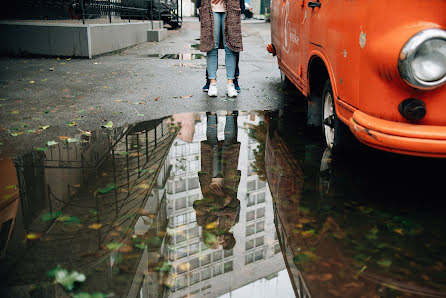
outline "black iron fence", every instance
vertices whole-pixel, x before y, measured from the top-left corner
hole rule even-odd
[[[19,0],[15,1],[8,1],[0,12],[0,18],[5,19],[47,19],[51,20],[64,19],[82,20],[83,23],[90,19],[107,18],[110,23],[117,19],[132,20],[161,20],[175,28],[180,27],[182,18],[182,0]]]

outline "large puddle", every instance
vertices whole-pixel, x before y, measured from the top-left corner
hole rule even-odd
[[[401,157],[368,149],[336,160],[295,114],[282,111],[234,111],[213,113],[187,113],[119,128],[104,128],[98,131],[86,132],[37,147],[34,151],[15,159],[1,158],[0,245],[1,297],[320,297],[446,297],[446,242],[442,175],[434,174],[430,170],[446,164],[440,160]]]

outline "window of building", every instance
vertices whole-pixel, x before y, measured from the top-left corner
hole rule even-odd
[[[229,262],[224,263],[224,273],[226,273],[232,271],[233,271],[233,261],[229,261]]]
[[[264,244],[264,238],[262,235],[261,237],[257,237],[255,240],[255,245],[256,247],[260,246]]]
[[[246,236],[249,236],[255,233],[255,228],[254,224],[250,224],[252,225],[248,225],[246,228]]]
[[[189,232],[189,239],[191,239],[195,238],[199,236],[199,227],[197,226],[195,227],[190,229]]]
[[[263,231],[264,231],[264,221],[260,221],[262,222],[257,222],[256,225],[256,233]]]
[[[176,226],[180,226],[186,224],[186,214],[182,214],[175,217],[175,224]]]
[[[266,187],[266,182],[261,180],[259,180],[258,183],[258,189],[262,189]]]
[[[256,189],[256,181],[254,180],[250,180],[252,181],[248,181],[247,186],[247,191],[250,192]]]
[[[254,195],[249,195],[247,205],[248,207],[252,206],[256,204],[256,196]]]
[[[193,211],[189,213],[190,223],[195,222],[196,222],[196,213],[197,212]]]
[[[209,268],[205,268],[202,272],[202,280],[205,280],[211,278],[211,267],[207,267]]]
[[[179,233],[177,233],[176,236],[176,242],[177,244],[182,242],[186,240],[186,236],[185,233],[181,232]]]
[[[169,181],[167,184],[167,193],[172,194],[174,193],[173,185],[174,185],[172,181]]]
[[[186,180],[182,179],[180,179],[175,181],[175,192],[177,193],[186,191]]]
[[[247,222],[251,221],[255,219],[255,210],[253,210],[248,212],[247,211],[246,220]]]
[[[203,266],[209,264],[211,261],[211,254],[206,254],[208,255],[205,255],[200,258],[201,262],[201,266]]]
[[[193,202],[199,199],[199,195],[191,195],[193,196],[189,196],[188,201],[188,206],[191,207],[193,206]]]
[[[252,163],[251,162],[248,166],[248,176],[256,175],[256,170],[255,172],[254,167]]]
[[[189,270],[193,270],[199,267],[199,259],[198,258],[191,260],[189,263],[190,267],[189,265]]]
[[[180,264],[177,268],[178,274],[180,274],[186,272],[188,269],[189,265],[187,262],[185,263]]]
[[[185,246],[177,248],[176,253],[177,260],[178,259],[182,258],[186,256],[187,256],[187,246]]]
[[[224,258],[225,258],[229,257],[233,255],[233,249],[229,249],[231,250],[224,250]]]
[[[215,251],[213,254],[213,260],[214,262],[219,260],[222,259],[223,253],[221,250],[219,251]]]
[[[276,254],[280,252],[281,251],[280,244],[278,243],[274,245],[274,253]]]
[[[256,251],[255,254],[255,261],[257,261],[263,259],[263,250],[258,250],[260,251]]]
[[[192,255],[198,252],[199,250],[199,243],[197,242],[198,243],[194,243],[189,246],[189,251],[190,255]]]
[[[216,276],[221,274],[223,270],[222,269],[222,265],[220,262],[219,264],[215,264],[213,267],[213,276]]]
[[[257,196],[257,204],[259,204],[265,202],[265,192],[261,192],[263,193],[259,193]]]
[[[189,274],[189,281],[190,285],[192,285],[198,283],[200,280],[200,273],[198,272],[193,272]]]
[[[257,210],[257,216],[256,218],[258,219],[264,217],[265,213],[265,208],[263,207],[258,209]]]
[[[187,207],[186,203],[187,204],[186,198],[179,198],[175,200],[175,210],[180,210],[185,208]]]
[[[189,161],[189,171],[198,171],[199,169],[199,161],[197,160],[191,160],[193,161]],[[191,189],[190,187],[189,189]]]
[[[187,281],[185,276],[178,276],[176,279],[176,289],[178,290],[186,287],[187,285]]]
[[[252,149],[247,152],[249,152],[248,155],[248,159],[251,160],[255,159],[255,153],[254,155],[255,149]]]
[[[245,255],[245,264],[248,264],[253,262],[254,260],[254,254],[252,253]]]
[[[245,248],[245,250],[248,250],[253,248],[254,246],[254,239],[253,239],[246,241]]]

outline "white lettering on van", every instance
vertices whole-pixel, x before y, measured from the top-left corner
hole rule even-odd
[[[290,49],[289,37],[290,21],[288,20],[289,12],[289,0],[287,0],[285,6],[282,7],[282,15],[284,15],[284,28],[283,26],[284,32],[284,41],[283,48],[286,53],[289,53]]]

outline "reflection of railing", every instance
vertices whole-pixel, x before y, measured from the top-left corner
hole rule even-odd
[[[297,297],[302,298],[310,298],[312,297],[302,274],[293,263],[293,259],[294,255],[292,251],[288,245],[286,239],[290,236],[285,234],[286,233],[281,222],[280,216],[278,215],[278,211],[275,203],[273,203],[274,209],[274,220],[276,228],[276,232],[278,236],[279,243],[283,254],[286,266],[292,282],[292,285]]]

